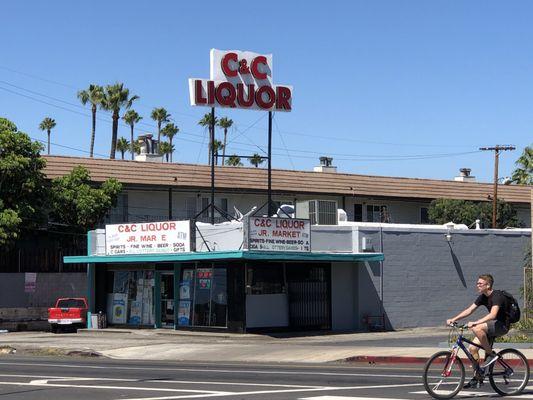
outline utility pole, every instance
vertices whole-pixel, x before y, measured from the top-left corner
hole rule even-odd
[[[503,146],[497,145],[493,147],[482,147],[478,150],[485,151],[494,151],[495,158],[494,173],[494,187],[493,200],[492,221],[492,228],[496,230],[497,208],[497,202],[498,180],[498,169],[499,157],[500,151],[512,151],[516,149],[514,146]]]

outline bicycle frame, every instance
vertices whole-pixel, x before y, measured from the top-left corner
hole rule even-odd
[[[457,339],[451,350],[452,354],[452,357],[450,357],[449,367],[447,366],[444,371],[447,377],[451,372],[451,368],[457,356],[459,349],[463,350],[463,351],[472,364],[476,373],[483,375],[485,374],[485,368],[482,368],[477,360],[475,360],[472,354],[465,345],[465,342],[478,348],[483,349],[481,345],[474,342],[464,337],[461,329]],[[490,375],[497,376],[501,375],[507,377],[513,374],[514,372],[510,365],[500,358],[496,361],[499,363],[505,368],[504,372],[494,373]]]

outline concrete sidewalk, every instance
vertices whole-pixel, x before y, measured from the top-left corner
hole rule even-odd
[[[448,330],[440,328],[418,328],[391,332],[353,333],[339,334],[324,333],[280,334],[267,335],[253,334],[235,334],[224,332],[193,332],[158,329],[135,330],[125,329],[81,330],[77,333],[55,335],[47,332],[17,332],[0,334],[0,349],[16,349],[17,353],[46,354],[58,355],[67,354],[98,354],[106,357],[118,359],[193,361],[289,363],[357,362],[376,363],[421,363],[437,351],[442,350],[448,336]],[[533,343],[531,348],[520,348],[527,358],[533,360]],[[501,344],[498,348],[510,347],[507,344]]]

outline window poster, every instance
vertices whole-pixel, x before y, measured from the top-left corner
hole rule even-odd
[[[182,326],[186,326],[190,325],[191,300],[183,300],[179,302],[178,315],[178,325]]]

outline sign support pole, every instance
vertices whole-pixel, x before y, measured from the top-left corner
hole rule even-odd
[[[268,116],[268,194],[267,192],[268,200],[268,207],[267,205],[268,213],[268,218],[273,214],[272,205],[272,187],[271,183],[272,179],[271,175],[272,171],[271,172],[272,164],[272,113],[273,112],[269,111]]]
[[[215,109],[213,106],[211,109],[210,144],[211,166],[211,202],[210,206],[211,220],[211,224],[214,225],[215,195],[215,169],[214,162],[215,164],[214,149],[214,143],[215,137],[214,139],[215,123]]]

